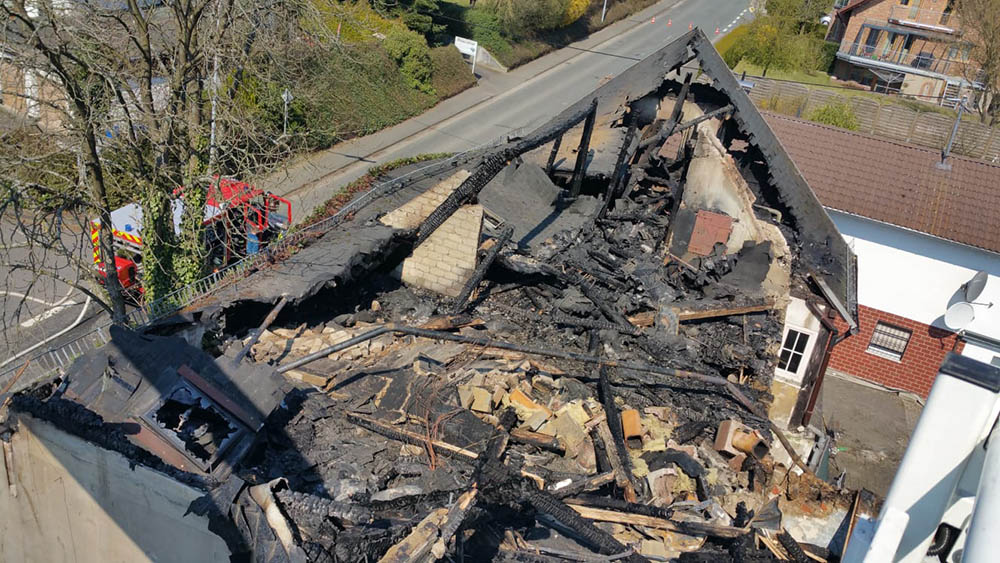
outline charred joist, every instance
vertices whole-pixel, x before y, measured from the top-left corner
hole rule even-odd
[[[601,291],[596,288],[593,284],[588,282],[581,275],[575,275],[574,278],[575,283],[580,289],[584,296],[594,303],[607,319],[622,327],[628,328],[634,326],[627,320],[623,314],[617,311],[607,303]]]
[[[669,519],[673,516],[673,510],[669,508],[663,508],[655,506],[633,503],[614,498],[601,496],[584,495],[576,498],[565,499],[567,504],[574,504],[608,509],[658,518]]]
[[[265,318],[244,348],[236,355],[232,362],[234,366],[239,365],[243,359],[249,353],[268,327],[272,324],[288,301],[287,297],[283,296]]]
[[[277,499],[288,509],[296,513],[302,512],[326,517],[330,517],[340,521],[356,524],[370,523],[373,519],[372,512],[368,508],[349,503],[335,501],[304,493],[284,489],[276,493]]]
[[[422,243],[462,205],[471,198],[477,195],[511,160],[521,155],[561,136],[567,130],[588,116],[596,105],[596,99],[592,104],[568,116],[565,121],[558,122],[514,143],[509,143],[484,157],[481,165],[427,217],[417,230],[416,246]]]
[[[476,453],[448,444],[438,441],[431,441],[417,434],[400,429],[393,428],[379,421],[354,413],[346,413],[345,417],[348,421],[361,427],[391,439],[410,444],[427,447],[434,447],[434,453],[472,464],[478,457]]]
[[[730,112],[732,111],[734,106],[730,104],[727,105],[697,117],[692,119],[677,126],[674,132],[681,132],[702,122]]]
[[[562,139],[562,134],[558,137],[557,137],[550,152],[545,171],[547,176],[551,176],[553,171],[554,167],[555,160],[561,145]]]
[[[563,527],[572,531],[576,537],[585,542],[604,555],[618,554],[629,551],[627,547],[622,544],[611,535],[597,527],[590,521],[582,517],[575,511],[547,492],[535,490],[529,490],[527,494],[527,500],[537,511],[547,515]],[[624,560],[636,562],[647,561],[644,557],[634,554]]]
[[[680,120],[683,106],[688,94],[693,74],[688,72],[685,78],[670,116],[662,125],[660,129],[652,136],[640,142],[639,149],[644,151],[639,160],[638,164],[644,168],[648,166],[654,154],[659,148],[674,132]]]
[[[627,164],[631,159],[637,147],[635,141],[637,130],[637,124],[634,120],[629,126],[627,131],[621,148],[617,157],[615,167],[608,188],[605,199],[598,213],[597,218],[600,219],[605,217],[612,201],[616,200],[621,191],[621,186],[625,179],[628,168]]]
[[[422,243],[456,211],[467,201],[478,193],[506,166],[508,162],[518,154],[508,146],[487,156],[482,164],[431,213],[418,229],[416,242],[414,246],[418,246]]]
[[[466,303],[474,290],[480,283],[502,249],[510,240],[513,234],[513,227],[508,225],[501,233],[495,241],[495,243],[484,255],[470,277],[466,282],[460,294],[455,302],[453,313],[457,314],[464,310]]]
[[[791,559],[797,563],[810,563],[813,561],[804,551],[795,539],[786,531],[783,530],[777,534],[776,538],[785,550]]]
[[[605,365],[599,369],[599,398],[604,408],[607,422],[613,442],[610,446],[612,450],[608,450],[608,455],[614,455],[618,457],[618,461],[624,469],[626,476],[636,493],[641,495],[642,487],[634,477],[632,460],[626,445],[620,412],[615,403],[608,376],[608,369]]]
[[[570,197],[575,198],[579,196],[582,184],[584,173],[584,169],[589,153],[590,142],[596,120],[598,102],[596,98],[592,100],[590,110],[586,118],[578,150],[574,169]]]

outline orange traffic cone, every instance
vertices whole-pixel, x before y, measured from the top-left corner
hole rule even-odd
[[[720,31],[719,27],[716,27],[715,30],[715,34],[719,34],[720,32]]]
[[[672,26],[672,19],[668,19],[667,27],[668,25],[668,27]]]
[[[651,23],[655,23],[655,16],[651,18]]]
[[[692,30],[693,28],[693,23],[689,23],[689,30]]]

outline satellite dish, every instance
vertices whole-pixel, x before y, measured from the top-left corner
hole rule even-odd
[[[972,279],[964,284],[964,292],[966,301],[971,302],[976,300],[981,294],[988,280],[988,273],[984,271],[978,271]]]
[[[971,324],[975,318],[975,310],[971,303],[964,302],[957,302],[946,310],[944,321],[946,326],[957,331],[963,330]]]

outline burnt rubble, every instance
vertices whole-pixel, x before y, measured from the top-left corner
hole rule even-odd
[[[834,529],[850,514],[852,497],[816,477],[806,455],[769,413],[789,300],[801,297],[826,316],[856,314],[852,256],[814,197],[703,34],[697,29],[633,67],[534,132],[434,174],[313,242],[311,246],[198,305],[219,346],[217,359],[175,337],[142,336],[118,330],[111,350],[76,363],[61,386],[13,400],[9,409],[58,420],[45,403],[73,400],[103,417],[85,427],[139,420],[158,440],[137,443],[206,493],[190,510],[210,516],[233,555],[256,561],[404,561],[488,559],[519,561],[714,561],[837,560],[837,542],[827,537],[794,537],[785,524],[788,515],[830,520]],[[132,444],[137,436],[124,431],[110,439]],[[336,273],[322,264],[335,255]],[[160,350],[147,358],[137,347]]]

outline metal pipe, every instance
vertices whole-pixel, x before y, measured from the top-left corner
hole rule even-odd
[[[285,295],[280,300],[265,318],[244,348],[236,355],[232,362],[234,366],[238,366],[258,341],[268,327],[273,323],[277,316],[288,301]]]

